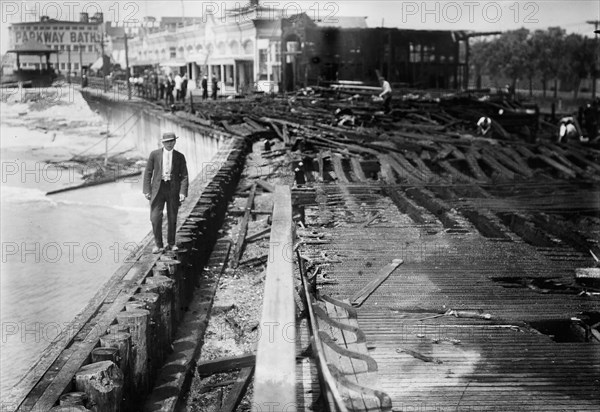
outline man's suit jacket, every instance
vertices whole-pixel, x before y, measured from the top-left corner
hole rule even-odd
[[[144,174],[143,189],[144,194],[150,193],[151,197],[150,201],[153,202],[158,192],[161,183],[163,171],[162,161],[164,148],[152,151],[149,157]],[[177,201],[180,193],[187,197],[188,191],[188,174],[185,156],[179,152],[173,149],[172,159],[170,192],[168,196]]]

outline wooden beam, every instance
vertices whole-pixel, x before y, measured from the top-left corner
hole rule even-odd
[[[269,261],[265,281],[264,297],[261,324],[262,329],[257,349],[254,388],[253,410],[280,410],[295,411],[296,400],[295,329],[295,310],[292,249],[293,245],[291,192],[289,186],[276,186],[274,196],[274,207],[270,240]]]
[[[197,364],[197,370],[200,376],[209,376],[218,373],[225,373],[240,369],[251,367],[255,365],[256,354],[249,353],[238,356],[220,358],[208,361],[204,361]]]
[[[336,153],[332,153],[331,158],[334,169],[334,170],[339,181],[339,182],[344,183],[349,183],[349,182],[343,169],[342,161],[342,157],[340,154]]]
[[[254,366],[243,368],[238,379],[232,389],[228,392],[227,397],[222,401],[222,406],[218,412],[234,412],[237,408],[243,397],[245,393],[253,375],[254,370]]]
[[[256,179],[256,184],[261,187],[265,190],[269,192],[274,192],[274,186],[264,180],[258,179],[257,181]]]
[[[271,229],[272,228],[268,227],[264,229],[251,235],[246,237],[246,241],[247,243],[252,242],[263,237],[265,235],[269,233]]]
[[[248,223],[252,211],[252,207],[256,190],[256,182],[252,187],[246,206],[245,213],[241,223],[232,258],[232,267],[235,268],[238,266],[242,253],[244,243],[247,230]]]
[[[391,263],[383,267],[379,272],[376,277],[369,282],[362,288],[351,297],[350,301],[353,306],[360,306],[370,295],[373,292],[388,278],[395,269],[403,263],[403,259],[394,259]]]
[[[361,165],[359,159],[355,157],[351,157],[351,163],[353,172],[357,179],[362,182],[366,182],[368,181],[366,175],[365,175]]]

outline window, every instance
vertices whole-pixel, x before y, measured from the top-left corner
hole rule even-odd
[[[175,47],[170,47],[169,52],[170,50],[170,58],[176,58],[176,56],[177,52]]]
[[[65,70],[65,63],[61,63],[60,66],[61,69],[64,70]]]
[[[65,46],[64,45],[60,45],[60,50],[64,51],[65,50]]]
[[[73,51],[78,51],[79,49],[80,48],[76,45],[73,46]]]
[[[74,70],[78,70],[79,68],[79,63],[74,63]]]
[[[89,45],[88,48],[88,52],[92,52],[94,51],[94,47],[93,45]]]

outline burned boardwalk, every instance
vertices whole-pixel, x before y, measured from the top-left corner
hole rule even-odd
[[[152,258],[145,247],[114,288],[106,291],[89,311],[86,324],[71,341],[51,350],[13,395],[21,411],[54,406],[61,396],[87,386],[76,386],[70,381],[99,363],[89,353],[125,325],[132,337],[145,335],[147,346],[140,339],[128,359],[140,368],[127,369],[123,386],[126,401],[113,410],[259,410],[413,411],[418,410],[597,410],[600,405],[599,310],[600,154],[597,147],[554,143],[539,129],[540,140],[532,144],[516,137],[519,123],[531,120],[514,115],[513,124],[500,125],[500,140],[474,136],[472,118],[479,115],[475,106],[462,117],[448,106],[419,102],[402,106],[383,117],[372,104],[303,94],[285,100],[264,98],[204,104],[197,113],[180,111],[167,115],[191,125],[219,130],[230,140],[219,152],[224,165],[206,186],[197,183],[196,196],[181,217],[177,239],[184,252]],[[238,347],[214,350],[215,321],[235,330]],[[352,108],[352,127],[333,117],[335,108]],[[98,324],[111,332],[91,340],[91,331]],[[150,327],[144,332],[135,318],[142,311]],[[249,302],[260,298],[259,310]]]

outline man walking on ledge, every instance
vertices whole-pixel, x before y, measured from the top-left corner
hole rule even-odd
[[[152,253],[160,253],[163,249],[162,222],[164,205],[167,204],[167,220],[168,224],[167,243],[167,250],[177,251],[179,247],[175,246],[175,237],[178,208],[188,195],[188,174],[185,156],[180,152],[173,150],[178,137],[173,133],[164,133],[162,139],[163,148],[151,151],[144,174],[143,187],[143,193],[150,202],[151,209],[150,218],[152,225],[155,243]]]

